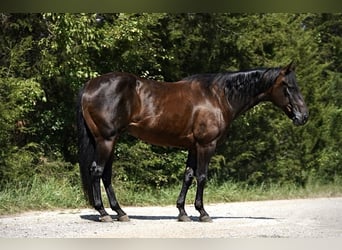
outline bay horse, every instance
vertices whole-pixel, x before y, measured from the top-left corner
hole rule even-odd
[[[102,75],[88,81],[80,91],[78,103],[79,161],[82,183],[85,194],[89,202],[100,214],[100,221],[113,221],[104,208],[101,196],[100,180],[102,180],[112,210],[116,212],[119,221],[129,221],[129,218],[121,208],[117,200],[111,183],[114,147],[121,133],[126,132],[150,144],[182,148],[188,150],[188,156],[181,190],[177,200],[178,216],[178,221],[191,221],[184,208],[188,189],[195,177],[197,181],[197,188],[195,200],[195,207],[200,214],[199,221],[208,222],[213,221],[203,207],[203,190],[206,182],[209,162],[215,151],[217,145],[221,143],[227,136],[229,126],[234,119],[260,102],[269,101],[282,109],[295,125],[304,125],[308,119],[308,110],[296,81],[294,67],[292,63],[284,67],[249,69],[251,70],[211,74],[200,74],[187,77],[177,82],[160,82],[142,78],[132,74],[115,72]]]

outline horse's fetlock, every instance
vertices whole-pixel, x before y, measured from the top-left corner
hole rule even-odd
[[[196,210],[198,210],[199,211],[203,209],[203,202],[202,202],[198,200],[196,200],[194,205]]]

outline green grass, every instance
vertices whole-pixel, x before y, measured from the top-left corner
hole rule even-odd
[[[87,206],[80,186],[73,186],[66,179],[59,180],[54,178],[42,180],[36,177],[31,183],[27,184],[18,183],[14,185],[8,185],[0,190],[0,215],[10,214],[33,210],[48,210],[64,208],[82,208]],[[342,196],[342,180],[337,180],[328,184],[323,184],[317,181],[311,181],[304,187],[299,187],[292,184],[282,185],[273,184],[269,185],[261,185],[249,186],[245,184],[229,182],[219,185],[214,182],[209,182],[205,190],[204,199],[205,203],[212,203],[280,199],[308,198],[321,197],[333,197]],[[117,196],[122,206],[170,205],[175,205],[180,189],[180,185],[174,186],[169,188],[155,189],[151,189],[136,191],[133,184],[126,184],[125,187],[118,185],[113,186],[117,192]],[[195,184],[189,190],[187,197],[187,204],[193,204],[196,190]],[[105,206],[108,206],[106,195],[103,192]]]
[[[37,178],[34,178],[32,182],[27,184],[17,183],[12,185],[8,184],[0,191],[0,214],[10,214],[32,210],[39,210],[63,208],[73,208],[86,206],[82,191],[78,188],[71,185],[65,180],[59,180],[52,178],[44,181]]]
[[[278,184],[262,185],[249,186],[245,184],[241,183],[227,182],[220,185],[214,182],[209,182],[205,188],[204,197],[204,203],[211,203],[230,202],[263,200],[286,199],[307,198],[330,197],[337,197],[342,196],[342,180],[337,180],[328,184],[323,184],[316,181],[311,181],[304,187],[300,187],[293,184],[288,184],[282,185]],[[125,205],[141,206],[150,205],[174,205],[180,191],[180,185],[165,189],[148,190],[136,192],[131,189],[118,190],[118,197],[120,202]],[[187,204],[192,204],[195,198],[196,186],[192,185],[189,190],[186,200]]]

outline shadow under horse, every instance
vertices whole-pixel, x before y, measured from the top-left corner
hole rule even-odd
[[[176,204],[179,210],[178,221],[191,221],[184,208],[187,192],[194,178],[198,181],[195,199],[195,208],[200,212],[199,221],[208,222],[213,221],[203,207],[203,192],[207,177],[209,162],[215,151],[216,147],[226,139],[229,127],[233,120],[260,102],[269,101],[280,108],[292,120],[295,125],[304,125],[308,119],[308,110],[296,81],[295,71],[292,62],[285,67],[253,69],[249,70],[214,74],[200,74],[191,76],[176,82],[160,82],[142,78],[132,74],[115,72],[102,75],[88,81],[79,93],[78,105],[79,162],[83,188],[90,203],[100,214],[100,221],[113,221],[110,215],[105,211],[101,197],[100,182],[102,180],[109,200],[110,206],[116,213],[119,221],[126,221],[130,219],[121,208],[117,200],[111,183],[112,171],[112,166],[114,155],[113,151],[120,135],[126,132],[150,144],[182,148],[188,150],[188,154],[182,187]]]

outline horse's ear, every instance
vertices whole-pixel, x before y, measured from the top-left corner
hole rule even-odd
[[[284,70],[282,70],[285,75],[289,74],[290,72],[295,71],[295,66],[293,61],[291,61],[287,66],[282,69]]]

